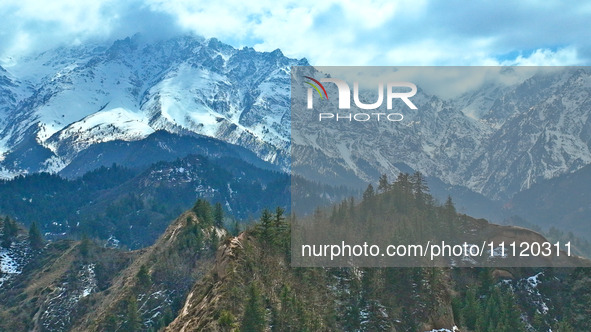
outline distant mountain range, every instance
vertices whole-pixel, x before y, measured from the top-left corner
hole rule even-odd
[[[357,132],[343,133],[329,124],[328,135],[312,121],[291,137],[290,66],[308,66],[307,60],[288,59],[279,51],[257,52],[250,48],[236,49],[215,39],[186,36],[151,43],[138,35],[107,45],[86,45],[59,48],[24,58],[4,59],[0,68],[0,228],[3,245],[0,249],[0,330],[81,331],[238,330],[455,331],[462,330],[563,331],[591,329],[588,314],[591,277],[586,269],[528,268],[291,268],[290,219],[297,208],[335,204],[386,173],[391,181],[400,173],[424,172],[432,194],[441,201],[451,194],[458,210],[449,216],[470,222],[469,232],[516,230],[507,226],[497,226],[464,214],[498,220],[515,215],[516,222],[572,230],[575,235],[552,231],[553,241],[591,235],[588,184],[591,177],[591,72],[587,67],[541,72],[515,84],[489,84],[448,100],[422,91],[414,100],[421,108],[405,115],[405,121],[390,128],[369,123]],[[22,226],[12,238],[3,233],[10,218],[27,226],[36,220],[48,241],[41,249],[32,245]],[[441,209],[429,201],[430,210],[386,210],[392,217],[410,220],[424,215],[438,216]],[[266,214],[266,222],[248,226],[234,224],[235,220],[256,221],[264,209],[279,207],[295,210]],[[211,212],[199,199],[221,204],[226,217],[214,222]],[[345,134],[357,143],[330,147],[327,138]],[[542,235],[520,227],[518,240],[530,241]],[[400,203],[418,201],[410,191]],[[385,197],[377,187],[374,201]],[[383,140],[368,139],[379,132]]]
[[[591,70],[577,67],[541,72],[513,85],[489,84],[449,99],[423,93],[416,96],[420,110],[409,113],[399,126],[383,129],[384,142],[366,140],[367,133],[377,130],[372,124],[352,135],[361,143],[354,146],[344,146],[336,156],[317,135],[317,124],[310,122],[303,134],[290,141],[290,66],[308,66],[307,60],[288,59],[280,51],[258,52],[251,48],[236,49],[217,40],[186,36],[150,43],[137,35],[106,45],[86,45],[54,49],[29,57],[5,60],[0,68],[0,176],[6,178],[21,174],[49,171],[73,178],[99,167],[117,164],[146,167],[160,159],[168,161],[192,153],[207,155],[207,151],[193,149],[182,136],[205,140],[209,138],[235,145],[238,157],[263,168],[287,171],[291,168],[291,152],[295,155],[294,171],[311,180],[337,185],[345,184],[357,187],[374,182],[382,172],[393,178],[400,171],[420,171],[429,177],[440,200],[447,194],[457,195],[456,204],[473,215],[501,219],[504,215],[497,207],[506,203],[516,194],[546,180],[574,172],[591,163]],[[335,167],[353,176],[347,181],[321,173],[323,169]],[[177,146],[172,147],[155,138],[165,134],[176,136]],[[388,142],[397,142],[397,149],[391,149]]]
[[[439,179],[447,184],[466,187],[491,199],[504,201],[535,183],[577,170],[591,162],[590,140],[591,136],[591,72],[588,68],[572,67],[573,68],[543,69],[511,84],[491,83],[469,89],[459,96],[447,98],[419,88],[417,94],[412,99],[414,104],[419,106],[417,110],[404,109],[404,120],[398,123],[358,122],[354,128],[337,121],[321,121],[302,112],[293,120],[297,127],[293,129],[294,169],[311,177],[326,178],[334,182],[343,182],[355,177],[373,183],[382,172],[394,177],[401,171],[411,169]],[[428,67],[416,70],[428,77],[440,72]],[[475,76],[474,70],[454,68],[455,72]],[[511,73],[498,69],[500,80]],[[507,69],[522,75],[523,69]],[[319,78],[326,73],[319,66]],[[336,69],[330,75],[340,74]]]

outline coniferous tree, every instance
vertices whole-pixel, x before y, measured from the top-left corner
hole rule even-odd
[[[408,173],[400,173],[397,178],[396,183],[395,181],[396,186],[400,188],[401,191],[404,196],[409,196],[412,192],[413,189],[410,181],[410,177]]]
[[[369,184],[363,195],[363,200],[364,202],[368,202],[372,200],[375,195],[375,192],[372,184]]]
[[[87,258],[89,254],[90,246],[90,240],[86,234],[83,234],[82,239],[79,246],[79,250],[80,254],[83,258]]]
[[[281,305],[279,310],[274,314],[273,323],[273,327],[272,331],[290,331],[295,329],[298,327],[294,324],[294,319],[296,315],[296,300],[294,295],[289,286],[284,285],[279,296]]]
[[[390,187],[387,176],[386,174],[382,174],[379,179],[378,182],[378,192],[384,193],[385,192],[389,191]]]
[[[289,234],[286,232],[287,228],[287,224],[285,223],[285,219],[284,214],[285,210],[280,207],[276,207],[275,213],[273,221],[274,244],[278,249],[283,245],[288,245],[289,241],[285,237]]]
[[[449,219],[453,219],[456,217],[457,213],[455,206],[451,197],[451,196],[448,195],[448,196],[445,203],[443,207],[445,212],[445,217]]]
[[[348,206],[348,210],[346,215],[348,221],[354,221],[356,220],[355,203],[355,199],[352,195],[349,199]]]
[[[491,269],[487,268],[481,268],[479,275],[480,286],[479,293],[484,294],[486,294],[491,291],[492,286],[493,288],[494,282],[494,278],[493,278]]]
[[[263,300],[259,290],[256,285],[252,284],[249,290],[249,296],[246,305],[241,323],[240,331],[247,332],[260,332],[264,331],[266,325],[265,320],[265,309],[263,305]]]
[[[535,312],[531,323],[534,328],[538,331],[541,331],[545,329],[547,330],[546,324],[542,315],[539,311],[535,310],[537,311]]]
[[[263,241],[266,245],[270,245],[273,239],[274,234],[273,223],[273,217],[271,213],[268,209],[264,209],[261,215],[260,220],[260,225],[259,230],[260,228],[261,237]]]
[[[481,315],[480,305],[477,296],[475,288],[472,287],[466,291],[465,302],[461,312],[463,318],[463,322],[469,330],[475,330],[478,323],[478,320]]]
[[[523,332],[527,331],[522,320],[521,321],[521,316],[520,311],[516,304],[516,298],[510,290],[504,290],[501,292],[502,296],[502,313],[506,330],[510,331]]]
[[[577,268],[569,278],[569,282],[570,288],[568,293],[569,301],[567,304],[569,322],[576,331],[591,331],[591,320],[588,319],[589,315],[589,309],[591,306],[591,277],[587,268]]]
[[[41,232],[38,227],[36,222],[33,222],[30,227],[29,230],[29,240],[31,247],[35,249],[39,249],[43,247],[43,242],[44,242],[42,237]]]
[[[333,204],[332,211],[330,217],[330,222],[333,223],[338,223],[339,219],[339,215],[336,203],[334,206]]]
[[[497,286],[492,286],[486,290],[480,298],[476,297],[475,289],[471,288],[466,295],[466,299],[462,314],[463,319],[466,326],[469,330],[484,331],[504,331],[525,332],[525,326],[521,319],[520,309],[515,304],[516,300],[512,293]]]
[[[125,317],[126,319],[122,325],[120,331],[129,332],[133,332],[140,331],[141,327],[141,321],[138,310],[137,302],[136,297],[132,295],[127,298],[125,302],[126,308],[126,313]]]
[[[455,222],[457,218],[457,212],[453,202],[451,196],[448,196],[446,201],[443,206],[443,221],[440,226],[444,229],[442,233],[452,237],[456,234],[457,230],[457,226]]]
[[[492,329],[494,331],[498,323],[501,318],[501,308],[500,295],[498,289],[494,288],[493,292],[490,292],[487,298],[480,318],[477,324],[477,329],[481,331],[488,331]]]
[[[6,248],[10,247],[14,239],[18,233],[18,228],[17,224],[13,220],[8,217],[5,217],[3,223],[3,230],[2,241],[1,245]]]
[[[214,220],[212,212],[211,205],[208,201],[202,199],[198,199],[193,208],[193,210],[204,227],[208,227],[214,225]]]
[[[213,217],[214,219],[215,226],[221,228],[223,227],[223,222],[224,214],[222,206],[223,205],[219,202],[217,202],[214,207]]]
[[[350,293],[346,294],[345,301],[347,301],[346,309],[344,313],[344,326],[347,331],[351,330],[356,331],[360,330],[362,317],[361,318],[362,304],[362,294],[360,282],[355,278],[351,278],[350,289]]]
[[[136,276],[138,282],[138,286],[143,290],[147,289],[151,286],[152,282],[148,267],[146,265],[142,265],[139,270]]]
[[[285,209],[281,208],[282,207],[277,207],[275,212],[274,225],[277,231],[281,231],[282,229],[285,225],[284,221],[285,219],[284,215]]]
[[[419,207],[421,207],[429,202],[429,189],[426,182],[425,178],[421,172],[418,171],[413,174],[411,178],[411,182],[414,194]]]
[[[232,226],[231,233],[234,236],[240,235],[239,234],[241,230],[239,222],[236,220],[235,219]]]

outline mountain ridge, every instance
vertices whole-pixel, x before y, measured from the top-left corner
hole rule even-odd
[[[73,156],[93,144],[117,139],[132,140],[141,139],[158,130],[166,130],[173,133],[193,132],[248,147],[264,160],[286,167],[286,139],[289,129],[281,119],[289,116],[289,89],[280,89],[288,85],[288,73],[290,65],[307,64],[306,60],[292,60],[284,57],[280,51],[260,53],[248,48],[237,50],[216,40],[185,36],[150,44],[142,44],[139,35],[114,42],[109,48],[81,47],[71,52],[64,48],[47,52],[36,58],[24,59],[12,69],[31,81],[26,82],[36,89],[12,108],[0,131],[0,142],[5,142],[4,157],[11,152],[6,148],[15,146],[29,137],[35,137],[32,141],[51,151],[56,162],[51,165],[24,165],[23,169],[18,169],[24,158],[17,156],[3,166],[16,172],[26,170],[33,172],[42,170],[58,171],[70,162]],[[33,73],[37,68],[27,69],[36,66],[45,68],[38,73],[27,74],[25,68]]]
[[[367,127],[360,131],[356,148],[341,146],[336,154],[327,147],[326,137],[318,133],[317,124],[312,123],[291,141],[290,67],[309,65],[306,59],[289,59],[278,50],[271,52],[258,52],[251,48],[236,49],[215,39],[185,36],[154,42],[137,35],[106,45],[90,45],[56,49],[16,61],[0,70],[0,87],[8,97],[0,102],[6,115],[0,126],[0,176],[4,178],[41,171],[77,173],[70,170],[79,158],[87,161],[100,158],[97,146],[115,141],[140,142],[159,130],[180,135],[203,135],[246,148],[266,162],[311,179],[333,179],[339,185],[361,186],[368,182],[375,183],[382,173],[394,178],[402,170],[396,166],[402,164],[451,186],[460,186],[504,204],[516,193],[551,178],[577,170],[591,162],[591,121],[589,115],[591,75],[585,68],[572,67],[533,74],[525,80],[509,85],[491,83],[459,96],[447,99],[425,93],[420,87],[415,102],[421,105],[420,111],[405,113],[405,121],[392,128]],[[328,174],[311,174],[336,166],[356,178],[346,183]],[[369,142],[367,134],[379,130],[388,142]],[[306,165],[307,157],[317,153],[320,165]],[[330,129],[330,135],[344,135],[336,127]],[[392,149],[389,142],[397,142],[396,149]],[[501,72],[515,72],[516,67]]]
[[[0,302],[0,327],[13,330],[74,331],[151,330],[180,331],[206,330],[225,331],[256,326],[256,332],[270,329],[287,330],[304,326],[312,330],[379,331],[452,331],[456,329],[481,330],[485,324],[509,324],[517,327],[511,331],[554,329],[557,324],[568,323],[583,331],[590,326],[584,314],[589,302],[582,291],[590,285],[589,271],[584,269],[499,268],[495,269],[471,268],[324,268],[291,268],[289,262],[290,252],[288,218],[283,217],[280,210],[266,214],[274,220],[273,224],[259,223],[237,236],[230,236],[209,221],[198,202],[191,210],[181,213],[151,247],[133,251],[99,247],[88,240],[52,242],[34,252],[20,268],[21,273],[10,272],[8,281],[0,285],[0,299],[12,299]],[[475,220],[479,226],[511,231],[512,227],[488,225],[484,222]],[[536,233],[523,229],[515,235],[539,237]],[[12,240],[21,244],[27,243],[27,236],[21,235]],[[562,300],[571,296],[577,298],[576,302],[564,304]]]

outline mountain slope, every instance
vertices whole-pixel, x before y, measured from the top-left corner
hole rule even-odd
[[[41,221],[40,227],[52,239],[85,234],[102,239],[114,238],[126,246],[133,248],[143,247],[152,244],[168,226],[169,221],[193,204],[199,198],[221,203],[226,211],[230,212],[237,218],[244,220],[259,213],[266,206],[289,206],[289,191],[290,179],[287,174],[258,168],[240,159],[228,156],[213,160],[202,156],[190,155],[180,159],[157,163],[139,171],[115,165],[107,168],[100,168],[74,180],[65,179],[56,175],[36,174],[0,183],[0,212],[9,215],[28,225],[34,221]],[[209,146],[211,152],[215,146]]]
[[[553,227],[572,233],[587,239],[591,239],[591,195],[588,184],[591,179],[591,166],[588,165],[573,173],[563,175],[541,183],[535,184],[529,189],[516,194],[506,208],[509,214],[517,215],[546,229]]]
[[[236,329],[255,331],[304,329],[318,331],[453,331],[455,325],[462,330],[484,330],[489,326],[501,330],[519,331],[555,329],[559,325],[586,331],[590,326],[585,313],[590,304],[587,295],[591,279],[588,269],[550,269],[528,268],[487,269],[477,268],[290,268],[290,227],[280,210],[268,214],[273,223],[263,222],[234,238],[214,226],[203,205],[196,204],[194,208],[180,215],[153,246],[132,252],[99,247],[86,240],[80,242],[56,241],[33,251],[19,268],[23,273],[12,273],[0,287],[0,328],[7,330],[72,331],[158,330],[175,331],[226,331]],[[27,237],[21,234],[13,239],[14,245],[27,246]],[[517,236],[538,236],[523,229]],[[493,227],[480,220],[474,227]],[[569,297],[577,298],[576,303],[563,303]]]
[[[496,132],[488,138],[487,145],[481,154],[467,169],[468,182],[476,191],[493,198],[508,198],[513,194],[529,188],[535,183],[577,170],[591,163],[591,120],[589,111],[591,107],[591,72],[586,68],[573,67],[554,71],[547,70],[534,76],[499,98],[488,113],[512,114]]]
[[[0,137],[10,148],[24,141],[34,142],[53,153],[41,162],[27,163],[19,151],[12,151],[12,163],[4,165],[14,171],[61,170],[81,151],[94,144],[115,140],[131,141],[144,138],[157,130],[179,133],[193,132],[247,147],[265,160],[285,167],[289,116],[289,66],[307,62],[288,59],[279,51],[260,53],[248,48],[237,50],[214,39],[208,40],[189,36],[153,43],[145,43],[140,35],[114,42],[110,47],[84,46],[69,50],[59,49],[44,53],[36,57],[23,59],[9,69],[36,88],[30,95],[5,105],[9,110],[4,126],[0,127]],[[41,65],[43,70],[35,72]]]
[[[7,181],[0,180],[0,213],[11,216],[27,226],[36,221],[49,239],[58,239],[86,235],[104,240],[110,239],[130,248],[144,247],[152,244],[168,226],[169,222],[194,203],[198,198],[222,204],[224,210],[233,215],[236,220],[227,220],[227,224],[250,220],[268,206],[280,206],[290,209],[290,187],[293,183],[298,189],[293,196],[316,203],[329,204],[355,193],[347,189],[319,185],[301,178],[293,178],[269,164],[262,162],[250,151],[211,138],[180,136],[158,131],[145,140],[134,142],[115,141],[99,144],[92,148],[64,170],[65,174],[77,174],[91,165],[107,164],[73,179],[45,173],[33,174]],[[312,211],[297,206],[294,212],[307,213]],[[190,154],[183,156],[191,151],[202,152],[208,156]],[[159,159],[170,160],[144,165],[145,161],[152,162]],[[254,166],[249,160],[261,167]]]
[[[108,167],[114,164],[135,169],[144,169],[155,163],[172,161],[178,158],[183,158],[189,155],[202,155],[212,159],[217,159],[225,157],[230,157],[240,159],[258,168],[279,171],[280,167],[263,161],[248,149],[209,137],[196,134],[183,135],[173,134],[163,130],[159,130],[140,140],[133,141],[117,140],[94,144],[78,154],[59,174],[71,179],[79,177],[90,171],[103,167]]]
[[[377,121],[318,121],[317,116],[311,116],[304,103],[305,97],[294,102],[295,110],[292,121],[293,171],[311,178],[322,178],[339,183],[352,182],[351,177],[374,183],[382,173],[394,178],[402,170],[398,165],[402,165],[439,179],[449,185],[464,186],[491,199],[505,201],[518,192],[526,189],[535,183],[577,170],[591,162],[589,108],[591,101],[591,72],[585,67],[562,67],[554,69],[538,69],[525,80],[512,85],[488,84],[468,90],[467,95],[452,97],[431,94],[419,87],[412,99],[418,110],[401,109],[405,119],[399,122]],[[306,87],[301,75],[317,75],[319,79],[327,75],[320,66],[318,70],[297,67],[294,84],[296,96],[304,96]],[[339,75],[339,69],[325,69],[332,75]],[[528,69],[510,69],[526,74]],[[336,94],[334,90],[330,85],[328,94]],[[426,75],[430,73],[428,68],[421,72]]]
[[[285,171],[291,168],[305,179],[337,185],[360,187],[386,173],[392,179],[407,168],[421,172],[447,188],[455,188],[469,196],[462,205],[474,200],[483,201],[479,195],[504,204],[515,194],[545,180],[575,171],[591,163],[589,105],[591,75],[588,69],[580,67],[540,69],[522,80],[510,84],[488,83],[456,97],[430,94],[420,87],[413,101],[421,108],[405,113],[404,121],[384,126],[368,121],[351,134],[336,124],[305,120],[291,142],[290,68],[308,65],[306,60],[288,59],[278,50],[266,53],[247,48],[237,49],[213,39],[185,36],[153,42],[137,35],[106,45],[86,45],[50,50],[34,56],[14,60],[0,69],[0,119],[0,178],[11,178],[18,174],[47,171],[73,178],[93,169],[114,163],[146,166],[154,162],[185,156],[195,152],[192,140],[162,138],[165,134],[195,137],[206,145],[215,144],[203,137],[213,138],[242,147],[239,157],[254,162],[247,150],[266,162]],[[516,68],[500,68],[500,78],[521,71]],[[485,211],[480,216],[501,218],[496,212],[470,208],[469,212]],[[296,113],[294,121],[302,121]]]
[[[137,305],[136,314],[141,325],[153,328],[165,322],[177,310],[189,289],[211,266],[212,248],[217,248],[218,239],[226,233],[198,220],[194,212],[188,211],[175,220],[158,241],[152,247],[132,252],[99,247],[87,240],[81,242],[61,241],[47,244],[43,249],[35,251],[23,267],[23,273],[14,275],[0,287],[0,298],[5,300],[0,306],[0,330],[66,331],[98,330],[111,331],[125,326],[127,302],[132,296]]]

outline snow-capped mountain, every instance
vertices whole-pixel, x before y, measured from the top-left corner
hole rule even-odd
[[[591,70],[584,68],[573,68],[542,73],[534,76],[502,96],[495,102],[486,116],[489,118],[496,113],[507,115],[507,119],[500,128],[487,138],[487,143],[481,153],[466,170],[465,176],[470,187],[479,192],[494,197],[503,197],[529,188],[534,183],[576,171],[591,162]]]
[[[269,53],[257,52],[251,48],[236,49],[217,40],[188,36],[150,43],[137,35],[108,45],[87,45],[50,50],[35,56],[4,61],[0,71],[0,176],[9,177],[21,173],[43,171],[58,172],[69,166],[82,152],[106,142],[142,140],[160,129],[175,134],[197,134],[214,138],[249,149],[262,159],[286,169],[290,168],[291,128],[290,95],[290,66],[307,65],[307,60],[288,59],[278,50]],[[537,182],[571,172],[591,163],[589,144],[591,139],[590,105],[591,75],[587,68],[573,68],[564,70],[549,70],[512,85],[486,84],[461,96],[445,99],[422,91],[412,100],[421,105],[420,110],[405,113],[404,122],[386,128],[369,121],[356,133],[342,133],[337,125],[328,125],[321,130],[313,120],[293,137],[294,168],[314,180],[338,182],[338,176],[329,172],[342,172],[341,177],[356,178],[348,183],[375,181],[381,172],[395,177],[398,171],[420,171],[451,185],[466,187],[493,199],[505,199]],[[330,141],[344,134],[357,143],[330,146]],[[370,140],[377,131],[383,139]]]
[[[305,60],[287,59],[279,50],[269,53],[259,53],[250,48],[237,50],[214,39],[208,40],[196,37],[184,37],[153,43],[144,43],[139,35],[113,43],[110,47],[84,46],[52,50],[33,57],[16,60],[0,73],[1,102],[4,122],[0,122],[0,140],[3,144],[4,168],[14,172],[47,170],[60,171],[81,151],[94,144],[116,140],[132,141],[142,139],[158,130],[165,130],[174,133],[197,133],[249,148],[265,160],[286,167],[289,127],[289,66],[307,64]],[[30,161],[32,150],[36,151],[37,164]],[[11,75],[22,82],[19,89]]]
[[[7,124],[7,120],[11,113],[16,107],[17,103],[25,97],[28,89],[22,87],[22,83],[17,80],[13,75],[0,66],[0,131]],[[0,139],[0,160],[1,162],[3,153],[8,150],[5,143],[6,139]]]
[[[467,187],[492,199],[504,200],[538,182],[571,172],[591,163],[591,70],[573,66],[569,68],[544,69],[524,80],[513,84],[488,84],[459,96],[447,99],[419,90],[412,100],[420,109],[404,111],[404,122],[383,124],[376,121],[356,122],[319,121],[305,112],[293,115],[293,151],[304,156],[292,158],[294,169],[316,180],[327,179],[343,183],[350,182],[350,178],[360,178],[367,182],[375,182],[380,173],[395,176],[400,171],[418,171],[440,179],[449,184]]]
[[[392,178],[400,171],[407,171],[411,168],[453,184],[462,182],[462,170],[471,163],[474,156],[485,142],[485,137],[491,133],[491,129],[483,123],[466,116],[449,102],[436,97],[418,93],[412,101],[421,105],[421,110],[405,112],[404,121],[397,123],[360,122],[351,127],[335,121],[322,123],[307,115],[305,120],[298,118],[293,120],[298,129],[294,131],[293,146],[294,151],[311,157],[293,158],[293,167],[306,173],[306,168],[331,171],[338,169],[335,163],[364,180],[373,182],[380,173],[385,173]],[[327,161],[326,166],[319,168],[315,165],[307,165],[309,161],[313,163]],[[316,151],[323,151],[326,156],[313,156]],[[334,174],[335,179],[348,176]],[[331,176],[326,173],[322,176]]]

